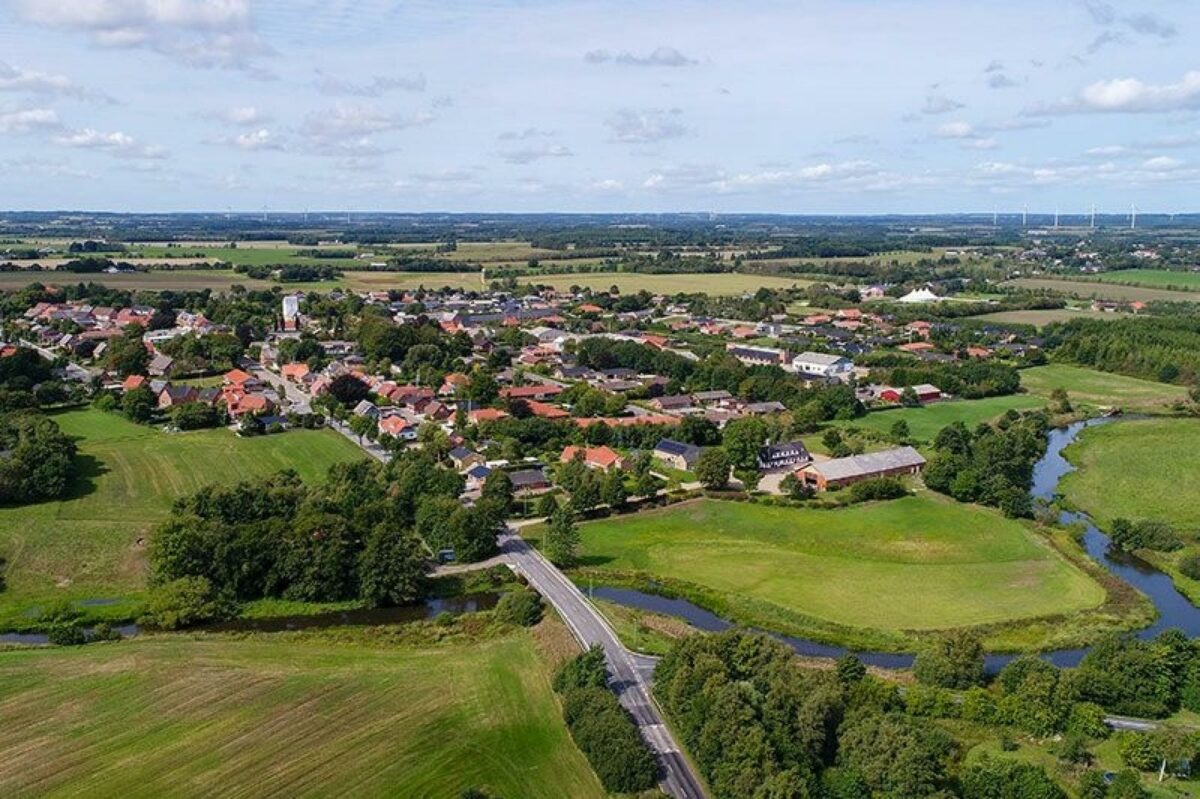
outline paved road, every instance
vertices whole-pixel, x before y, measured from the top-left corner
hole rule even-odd
[[[611,675],[610,684],[622,705],[630,712],[644,737],[659,757],[663,770],[660,786],[666,793],[678,799],[702,799],[706,796],[702,782],[679,748],[650,694],[650,682],[656,659],[633,654],[622,645],[614,632],[577,587],[511,528],[500,539],[501,549],[515,569],[524,576],[534,588],[554,606],[578,640],[585,646],[600,645],[605,653]]]

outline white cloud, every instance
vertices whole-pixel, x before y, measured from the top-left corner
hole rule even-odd
[[[619,65],[645,67],[678,67],[693,66],[699,64],[698,60],[688,57],[675,48],[667,46],[661,46],[643,56],[635,55],[625,50],[615,54],[603,49],[590,51],[585,54],[584,60],[592,64],[602,64],[611,62]]]
[[[57,114],[53,109],[41,108],[6,110],[0,109],[0,133],[10,133],[25,134],[37,131],[55,130],[61,127],[61,123]]]
[[[1155,172],[1163,172],[1176,170],[1184,166],[1184,162],[1178,159],[1166,156],[1157,156],[1145,160],[1141,165],[1143,169]]]
[[[952,112],[965,107],[963,103],[946,96],[940,95],[930,95],[926,97],[924,105],[921,109],[921,113],[927,115],[939,115]]]
[[[25,92],[34,94],[64,96],[78,99],[113,102],[110,98],[102,92],[81,87],[67,76],[26,69],[0,61],[0,91]]]
[[[90,128],[66,131],[54,137],[53,141],[58,145],[71,148],[88,149],[105,152],[121,157],[144,159],[160,159],[166,156],[166,150],[160,146],[143,144],[131,136],[121,131],[105,132]]]
[[[238,148],[249,151],[272,150],[283,150],[283,144],[266,128],[261,128],[256,130],[243,133],[236,136],[231,143]]]
[[[1064,99],[1052,104],[1027,109],[1026,114],[1041,115],[1084,113],[1165,113],[1200,109],[1200,71],[1189,71],[1178,82],[1158,85],[1145,83],[1137,78],[1125,78],[1096,82],[1086,87],[1074,97]]]
[[[25,21],[48,27],[85,33],[96,46],[120,49],[145,48],[195,67],[241,69],[260,76],[267,76],[255,63],[256,59],[272,52],[255,31],[250,0],[71,0],[67,2],[40,0],[16,0],[16,13]]]
[[[569,157],[573,155],[572,151],[564,145],[547,143],[542,145],[525,147],[501,151],[499,156],[506,162],[512,164],[526,164],[546,158]]]
[[[946,123],[938,127],[934,135],[939,138],[954,139],[967,139],[978,135],[971,124],[963,121],[955,121]]]
[[[302,124],[302,132],[315,141],[327,142],[358,138],[370,135],[424,125],[433,121],[434,117],[430,114],[421,112],[405,117],[394,115],[372,106],[360,104],[338,104],[333,110],[310,113]]]
[[[345,96],[375,98],[394,90],[401,90],[415,92],[424,92],[426,88],[426,79],[424,74],[418,73],[413,75],[393,77],[374,75],[368,83],[355,83],[324,74],[318,70],[317,88],[323,94],[333,96]]]
[[[688,129],[682,120],[682,112],[678,109],[653,109],[645,110],[621,109],[604,122],[617,141],[628,143],[649,143],[682,137],[688,133]]]
[[[225,110],[219,117],[230,124],[242,126],[251,126],[260,125],[271,120],[270,116],[254,106],[235,106]]]

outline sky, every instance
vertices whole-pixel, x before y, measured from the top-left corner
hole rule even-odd
[[[0,208],[12,210],[215,211],[353,210],[485,212],[657,212],[680,211],[804,213],[1064,212],[1169,212],[1200,211],[1200,4],[1192,0],[641,0],[0,0]]]

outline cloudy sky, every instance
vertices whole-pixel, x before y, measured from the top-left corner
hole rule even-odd
[[[0,209],[301,210],[894,212],[1086,209],[1200,210],[1200,3],[1187,0],[602,0],[0,0]]]

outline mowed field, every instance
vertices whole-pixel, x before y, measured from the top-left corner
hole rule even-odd
[[[1107,283],[1144,286],[1192,291],[1200,291],[1200,272],[1190,272],[1162,269],[1132,269],[1104,273],[1096,276],[1097,280]]]
[[[1200,292],[1185,292],[1140,286],[1132,286],[1110,283],[1103,283],[1095,280],[1081,281],[1050,278],[1019,278],[1008,282],[1005,285],[1037,290],[1050,290],[1070,296],[1085,298],[1095,298],[1120,301],[1165,301],[1169,302],[1192,301],[1200,301]]]
[[[0,652],[0,796],[155,797],[322,797],[326,796],[455,797],[475,786],[502,797],[604,797],[605,793],[565,728],[549,682],[550,670],[530,632],[521,630],[494,640],[386,648],[281,635],[249,638],[158,636],[89,647]]]
[[[988,422],[1000,416],[1010,409],[1021,411],[1044,407],[1045,398],[1023,394],[1016,394],[975,400],[949,400],[932,403],[916,408],[897,408],[871,412],[860,418],[835,422],[838,427],[856,427],[887,434],[898,420],[904,420],[908,424],[910,437],[917,441],[927,442],[932,440],[943,427],[959,421],[971,429],[981,422]]]
[[[293,468],[306,480],[320,480],[332,463],[364,457],[354,444],[331,430],[297,430],[278,435],[242,439],[225,429],[169,434],[128,421],[115,414],[90,409],[60,413],[53,417],[67,434],[78,438],[78,477],[67,500],[0,509],[0,554],[8,561],[4,571],[8,589],[0,594],[0,628],[29,626],[39,606],[60,598],[89,602],[91,612],[116,618],[127,615],[144,586],[145,546],[150,529],[167,518],[172,501],[213,482],[230,483]]]
[[[812,284],[811,280],[736,273],[676,274],[646,274],[640,273],[602,272],[537,276],[529,275],[519,278],[520,282],[549,285],[562,291],[574,285],[597,290],[606,290],[615,284],[623,294],[634,293],[642,290],[669,295],[680,293],[707,293],[717,295],[729,295],[753,292],[762,287],[771,288],[803,287]]]
[[[1129,316],[1129,314],[1121,313],[1097,312],[1089,310],[1066,308],[1059,309],[1043,309],[1008,311],[985,314],[971,318],[976,320],[1004,324],[1019,324],[1040,327],[1057,322],[1066,322],[1076,319],[1088,319],[1113,320]]]
[[[1064,477],[1059,489],[1072,504],[1088,512],[1104,528],[1116,517],[1166,521],[1190,533],[1200,527],[1200,420],[1166,418],[1122,421],[1086,429],[1063,453],[1078,469]]]
[[[1005,519],[998,512],[927,494],[835,510],[777,508],[747,503],[702,500],[648,512],[581,525],[583,559],[601,578],[604,571],[637,572],[690,584],[715,593],[723,607],[744,622],[771,628],[773,620],[798,615],[850,627],[902,632],[987,624],[1093,608],[1105,600],[1105,591],[1017,521]]]
[[[1158,409],[1187,398],[1187,391],[1184,387],[1144,380],[1067,364],[1052,364],[1021,370],[1021,383],[1031,393],[1048,399],[1052,391],[1057,388],[1065,389],[1071,402],[1075,405],[1081,404],[1103,408],[1119,407],[1123,409],[1144,410]]]

